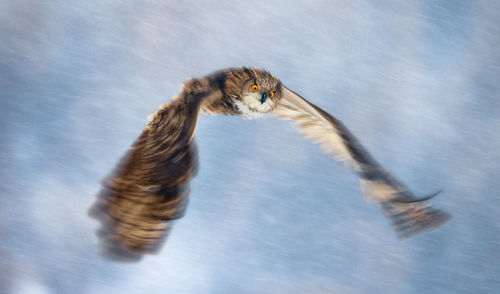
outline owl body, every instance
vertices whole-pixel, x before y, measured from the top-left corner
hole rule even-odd
[[[183,217],[188,201],[189,183],[197,170],[197,154],[194,136],[199,113],[221,114],[253,119],[271,113],[277,118],[292,120],[294,124],[305,137],[320,145],[322,151],[331,157],[344,163],[359,176],[365,198],[379,205],[401,238],[407,238],[438,227],[450,219],[449,215],[422,202],[434,196],[417,198],[378,164],[344,125],[325,111],[284,86],[281,81],[264,69],[243,67],[221,70],[202,78],[190,79],[185,83],[182,91],[170,102],[163,105],[151,116],[148,124],[114,172],[104,183],[96,203],[89,212],[101,222],[102,226],[98,233],[102,241],[103,247],[108,256],[129,259],[140,259],[144,254],[157,252],[169,233],[175,220]]]
[[[279,104],[279,97],[277,94],[281,85],[281,81],[266,71],[261,69],[241,67],[243,68],[232,68],[216,72],[202,79],[188,81],[184,88],[191,88],[193,84],[197,86],[201,84],[218,93],[211,98],[206,99],[201,106],[203,112],[218,114],[232,115],[247,119],[252,119],[260,117],[272,111]],[[255,90],[251,89],[255,84],[259,88]],[[262,101],[263,95],[268,96]],[[271,93],[274,93],[271,99]]]

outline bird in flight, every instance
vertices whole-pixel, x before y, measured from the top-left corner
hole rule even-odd
[[[438,227],[450,220],[450,215],[424,202],[440,192],[420,198],[415,197],[406,187],[395,179],[376,162],[359,142],[343,124],[325,111],[286,87],[268,71],[256,68],[242,67],[221,70],[201,78],[188,80],[180,93],[150,116],[149,123],[116,168],[104,182],[96,202],[89,211],[90,215],[99,220],[102,226],[97,232],[105,253],[111,258],[139,259],[145,254],[158,252],[172,228],[174,221],[184,216],[188,201],[189,183],[197,170],[197,154],[194,136],[199,113],[232,115],[247,119],[254,119],[269,113],[280,119],[291,120],[303,136],[319,144],[325,154],[343,163],[358,175],[365,200],[379,205],[400,238],[409,238]]]

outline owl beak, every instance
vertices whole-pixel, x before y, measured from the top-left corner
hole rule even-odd
[[[265,91],[264,94],[263,92],[260,100],[261,104],[262,104],[266,101],[267,97],[267,93]]]

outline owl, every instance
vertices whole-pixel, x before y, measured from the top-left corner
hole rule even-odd
[[[101,225],[97,232],[104,252],[108,257],[130,260],[138,260],[146,254],[157,253],[172,229],[174,222],[185,214],[189,191],[189,183],[197,171],[197,150],[194,137],[198,116],[202,113],[231,115],[247,119],[254,119],[269,114],[281,119],[291,120],[303,136],[318,144],[325,154],[343,163],[358,175],[365,200],[379,205],[400,238],[409,238],[443,225],[450,219],[450,215],[424,202],[439,192],[418,199],[406,187],[394,178],[378,164],[353,135],[341,122],[319,107],[284,86],[281,81],[266,70],[256,68],[242,67],[218,71],[201,78],[188,80],[180,93],[149,117],[149,121],[139,137],[108,178],[104,180],[96,202],[90,209],[90,215],[99,220]]]

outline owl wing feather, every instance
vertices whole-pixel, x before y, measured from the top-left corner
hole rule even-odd
[[[111,258],[131,261],[140,259],[145,253],[157,253],[172,228],[175,219],[183,217],[188,202],[189,182],[197,170],[197,153],[193,137],[200,109],[203,101],[210,97],[217,98],[218,93],[209,91],[199,91],[190,94],[185,91],[170,103],[162,106],[150,119],[149,123],[110,176],[104,182],[97,201],[89,211],[90,215],[101,221],[102,226],[98,232],[105,255]]]
[[[281,87],[281,100],[273,115],[281,119],[292,120],[303,136],[319,144],[323,152],[337,160],[344,163],[358,174],[363,193],[366,201],[378,203],[394,227],[399,238],[409,238],[429,230],[436,228],[450,220],[450,215],[421,202],[437,195],[440,191],[422,198],[417,198],[402,184],[381,167],[342,123],[320,108],[284,86]]]

